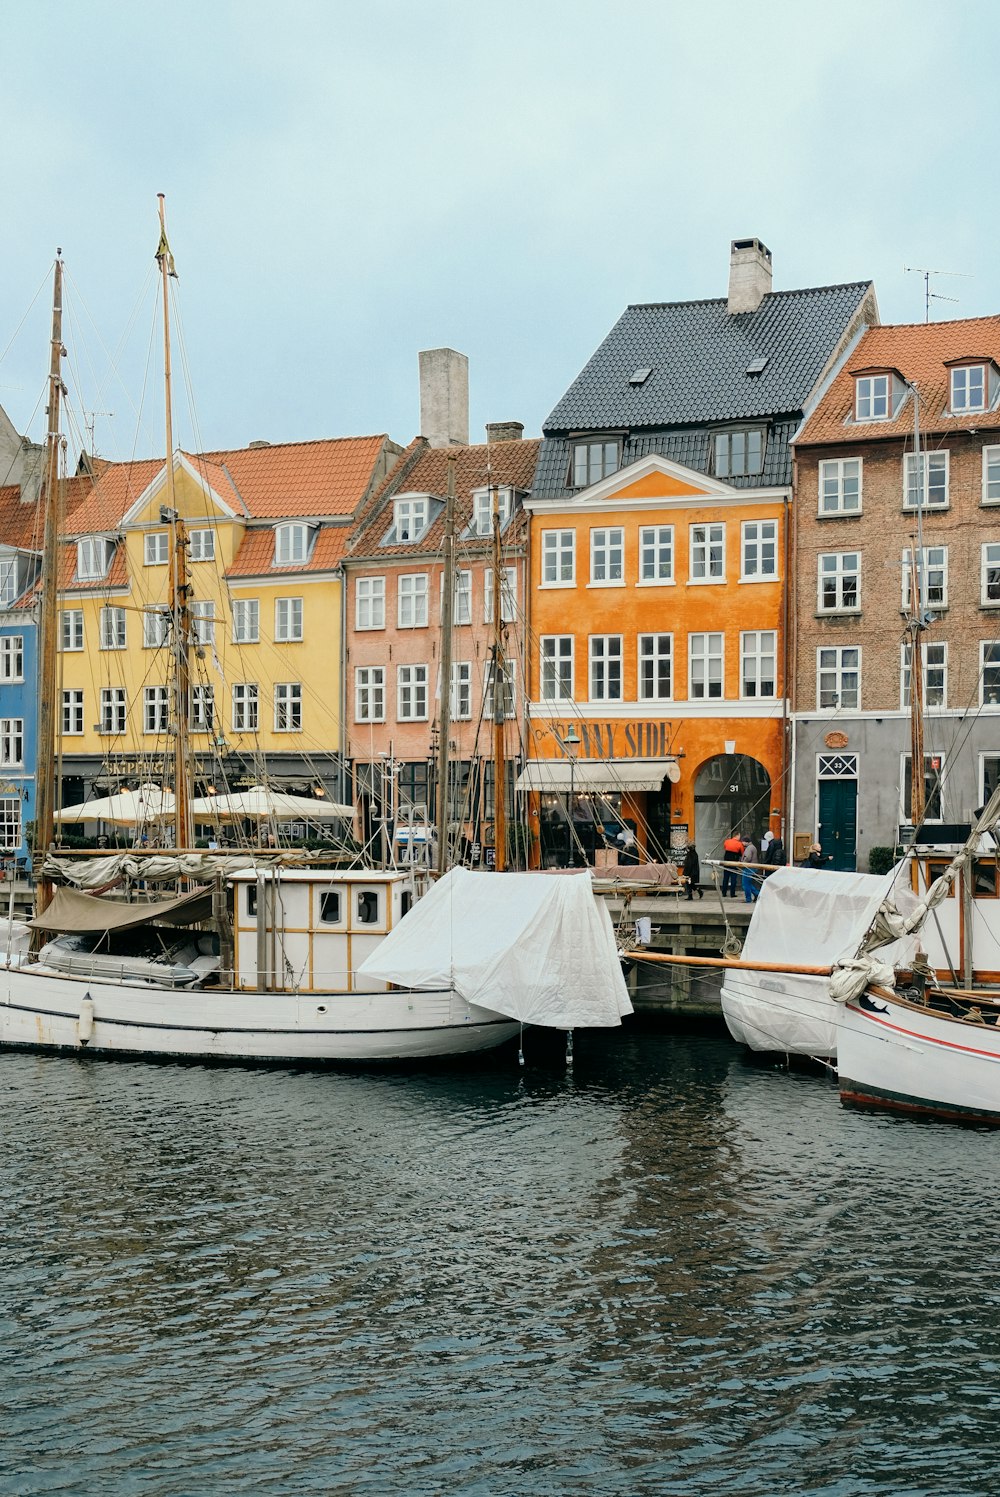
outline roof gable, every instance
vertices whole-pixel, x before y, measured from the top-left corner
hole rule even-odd
[[[224,468],[200,458],[191,458],[178,450],[173,457],[173,504],[183,520],[214,518],[232,520],[243,517],[243,507]],[[165,462],[143,491],[122,517],[121,526],[137,526],[162,523],[160,509],[168,497],[167,470]]]

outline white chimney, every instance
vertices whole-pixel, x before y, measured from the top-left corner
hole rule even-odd
[[[469,445],[469,384],[467,356],[448,348],[419,351],[420,413],[420,434],[426,438],[431,447],[447,447],[453,445]]]
[[[728,311],[731,316],[757,310],[764,296],[770,292],[772,287],[772,256],[767,247],[757,237],[731,241],[731,251],[728,302]]]

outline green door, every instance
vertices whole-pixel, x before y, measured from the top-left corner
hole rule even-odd
[[[840,779],[819,781],[819,839],[824,855],[831,857],[830,868],[836,871],[856,871],[857,803],[857,779]]]

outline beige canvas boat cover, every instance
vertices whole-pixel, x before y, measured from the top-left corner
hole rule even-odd
[[[173,899],[148,903],[125,903],[106,899],[74,889],[59,887],[48,908],[29,922],[34,929],[62,933],[102,932],[149,924],[188,925],[210,918],[212,909],[212,894],[210,890],[199,890]]]

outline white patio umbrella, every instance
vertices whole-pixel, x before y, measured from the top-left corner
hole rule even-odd
[[[99,821],[127,826],[140,826],[170,820],[174,814],[174,795],[171,791],[147,782],[134,790],[125,790],[109,796],[88,801],[62,809],[54,814],[54,821],[64,824]]]
[[[197,799],[191,804],[194,818],[231,821],[250,820],[297,821],[328,821],[354,817],[354,806],[333,802],[321,797],[314,798],[293,795],[256,784],[247,790],[227,795],[216,795]]]

